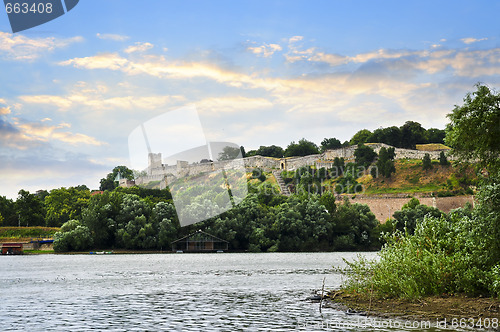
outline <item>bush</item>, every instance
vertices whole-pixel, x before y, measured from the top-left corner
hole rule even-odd
[[[450,164],[444,152],[442,151],[441,150],[439,157],[439,164],[443,166],[448,166]]]
[[[423,165],[423,169],[426,170],[432,169],[432,163],[430,157],[430,156],[427,152],[424,156],[422,164]]]
[[[74,220],[70,220],[64,224],[61,228],[61,232],[56,232],[53,245],[54,247],[54,251],[58,252],[75,251],[80,251],[85,250],[91,247],[93,243],[91,233],[88,227],[81,225],[79,221]]]

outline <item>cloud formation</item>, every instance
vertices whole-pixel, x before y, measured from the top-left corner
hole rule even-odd
[[[139,42],[135,43],[135,44],[128,47],[124,50],[125,53],[144,52],[153,48],[154,46],[153,44],[146,42],[143,43]]]
[[[59,48],[63,48],[73,43],[83,42],[83,38],[78,36],[64,39],[52,37],[42,38],[31,38],[18,34],[15,35],[11,33],[0,32],[0,55],[10,60],[27,61],[32,61],[47,53],[51,52]]]
[[[104,40],[123,41],[125,41],[129,39],[129,37],[125,35],[115,34],[106,33],[100,34],[102,33],[98,33],[96,34],[97,38]]]
[[[246,49],[255,54],[264,58],[271,57],[275,52],[283,50],[282,49],[282,47],[278,44],[268,44],[264,43],[263,45],[259,46],[250,46]]]
[[[462,38],[461,41],[466,44],[470,44],[478,42],[487,40],[489,38],[484,38],[478,39],[470,37],[466,38]]]

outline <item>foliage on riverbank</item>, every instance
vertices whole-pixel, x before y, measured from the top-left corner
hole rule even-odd
[[[474,209],[457,209],[446,215],[437,216],[428,214],[422,219],[416,221],[414,233],[407,228],[387,236],[387,243],[380,252],[380,259],[376,261],[368,261],[361,258],[353,262],[348,262],[349,268],[344,271],[348,277],[343,287],[352,292],[374,293],[382,297],[397,297],[413,299],[431,295],[462,293],[500,297],[500,170],[499,145],[500,94],[495,94],[487,87],[478,84],[478,92],[466,95],[464,106],[457,106],[449,117],[453,122],[448,125],[446,140],[454,147],[454,151],[465,158],[477,158],[484,169],[484,175]],[[477,139],[470,140],[472,131]],[[484,130],[476,131],[483,126]]]

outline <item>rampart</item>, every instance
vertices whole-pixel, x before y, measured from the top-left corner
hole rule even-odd
[[[326,167],[330,167],[336,157],[343,158],[347,161],[354,161],[354,153],[357,147],[356,145],[332,150],[328,150],[320,154],[310,155],[302,157],[277,158],[265,157],[258,155],[235,160],[243,161],[236,164],[233,162],[231,167],[236,167],[233,165],[243,166],[247,168],[261,168],[267,171],[278,169],[292,171],[307,166]],[[179,160],[176,165],[161,164],[161,153],[149,154],[149,165],[146,171],[147,175],[135,180],[138,185],[152,181],[162,181],[166,176],[175,178],[183,176],[196,175],[201,173],[214,171],[227,168],[230,164],[226,161],[191,163]],[[422,159],[427,152],[432,159],[438,159],[441,151],[424,151],[395,148],[395,159]],[[381,143],[372,143],[368,145],[378,153],[382,147],[389,148],[392,146]],[[453,159],[450,155],[448,158]]]

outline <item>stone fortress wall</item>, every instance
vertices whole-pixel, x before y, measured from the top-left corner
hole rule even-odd
[[[162,163],[162,158],[161,153],[149,153],[149,165],[146,171],[147,175],[136,179],[136,184],[142,184],[154,181],[161,181],[166,177],[175,178],[209,172],[223,169],[227,169],[228,165],[233,168],[243,166],[247,168],[261,168],[268,172],[274,169],[278,169],[292,171],[304,166],[329,167],[332,165],[333,161],[336,157],[343,158],[347,161],[354,161],[354,155],[357,145],[332,150],[328,150],[323,153],[301,157],[275,158],[259,156],[255,156],[237,159],[229,165],[227,161],[221,161],[189,164],[187,161],[177,161],[177,165],[167,165]],[[438,159],[441,151],[424,151],[395,148],[395,159],[422,159],[427,152],[432,159]],[[392,146],[381,143],[373,143],[368,145],[378,153],[382,147],[389,148]],[[448,159],[453,159],[450,155]]]
[[[226,169],[240,169],[245,166],[247,172],[255,168],[260,168],[266,171],[279,170],[285,170],[292,171],[304,166],[331,167],[334,157],[343,158],[347,161],[354,161],[354,152],[358,146],[352,146],[333,150],[328,150],[321,154],[311,155],[303,157],[277,158],[258,156],[248,157],[231,161],[221,161],[190,164],[184,161],[177,161],[177,165],[167,165],[162,163],[161,154],[149,154],[149,166],[146,171],[147,175],[136,179],[136,185],[145,184],[154,181],[160,181],[160,188],[165,188],[168,182],[174,181],[176,178],[188,175],[192,176]],[[407,194],[378,197],[359,195],[353,197],[346,195],[355,203],[367,204],[380,222],[384,222],[396,211],[410,200]],[[466,202],[474,203],[473,196],[459,196],[457,197],[417,197],[422,204],[436,207],[447,213],[452,209],[464,206]],[[422,159],[427,152],[433,160],[438,159],[441,151],[423,151],[395,148],[395,159]],[[390,148],[391,146],[381,143],[374,143],[368,145],[378,153],[382,147]],[[452,156],[446,155],[449,159],[454,160]]]

